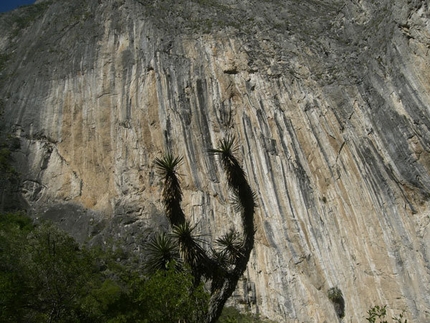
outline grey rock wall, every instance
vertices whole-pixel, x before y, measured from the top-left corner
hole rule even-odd
[[[167,227],[160,201],[161,188],[152,161],[168,150],[185,157],[181,167],[185,212],[209,241],[239,223],[231,207],[218,162],[205,151],[228,133],[240,139],[239,155],[258,197],[257,239],[248,270],[231,302],[281,322],[362,322],[369,306],[389,304],[394,314],[406,309],[411,322],[430,322],[430,110],[429,62],[430,34],[428,1],[372,0],[244,1],[213,0],[203,1],[80,0],[68,1],[47,1],[0,16],[0,52],[5,63],[0,76],[0,92],[6,113],[1,128],[20,139],[21,148],[14,156],[22,177],[22,191],[32,215],[56,220],[82,241],[101,241],[111,234],[122,238],[134,249],[152,231]],[[326,292],[335,286],[342,291],[345,301],[345,319],[339,319]]]

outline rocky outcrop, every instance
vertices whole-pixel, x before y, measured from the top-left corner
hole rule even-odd
[[[345,322],[361,322],[370,305],[387,304],[395,311],[406,309],[411,322],[430,322],[430,111],[429,62],[430,34],[428,1],[362,0],[252,1],[207,0],[149,1],[136,0],[68,1],[44,1],[0,16],[1,94],[5,112],[2,128],[20,140],[20,149],[13,155],[22,177],[22,192],[33,216],[48,217],[63,225],[80,240],[103,240],[108,233],[120,236],[132,247],[153,230],[167,226],[160,201],[161,187],[152,161],[167,150],[183,156],[184,210],[208,239],[217,237],[239,221],[230,205],[218,162],[206,151],[227,134],[235,134],[240,141],[239,153],[258,200],[256,245],[246,275],[232,302],[281,322],[341,322],[327,292],[336,287],[344,294]]]

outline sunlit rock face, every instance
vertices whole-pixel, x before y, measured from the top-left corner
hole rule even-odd
[[[427,1],[379,0],[228,1],[59,0],[47,1],[0,16],[1,83],[0,92],[5,111],[1,128],[20,140],[20,149],[14,153],[15,163],[21,174],[23,196],[32,215],[56,221],[81,241],[101,241],[114,234],[136,249],[150,232],[168,227],[160,201],[161,184],[152,161],[168,150],[184,158],[181,168],[185,213],[209,242],[240,222],[229,201],[229,194],[217,159],[206,151],[227,135],[238,138],[238,156],[257,195],[256,244],[245,276],[231,302],[280,322],[362,322],[369,306],[389,304],[392,315],[405,309],[411,322],[430,322],[430,61],[429,57],[430,39],[429,10]],[[344,320],[339,319],[327,291],[334,287],[341,289],[345,303]]]

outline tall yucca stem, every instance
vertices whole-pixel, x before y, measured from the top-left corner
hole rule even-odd
[[[243,230],[242,237],[236,236],[237,231],[232,231],[232,236],[224,240],[225,244],[232,247],[230,257],[214,252],[214,258],[209,257],[206,252],[200,245],[197,238],[193,234],[194,229],[186,220],[180,204],[182,200],[182,192],[176,170],[182,159],[169,154],[162,158],[154,160],[159,172],[164,179],[163,198],[166,214],[173,228],[173,235],[176,240],[183,259],[192,269],[196,285],[202,276],[211,281],[211,296],[206,323],[214,323],[218,319],[227,300],[233,293],[240,278],[246,269],[249,258],[254,245],[254,236],[255,232],[254,225],[255,197],[248,183],[244,172],[238,161],[233,154],[235,141],[235,137],[228,137],[220,141],[218,149],[210,149],[209,152],[220,156],[222,166],[227,178],[227,183],[233,195],[235,203],[235,208],[241,212]],[[239,241],[236,245],[235,241]]]
[[[217,283],[217,288],[212,288],[212,293],[209,306],[209,314],[207,319],[207,323],[213,323],[218,319],[227,300],[235,290],[238,281],[246,269],[249,258],[254,245],[254,240],[255,230],[254,225],[255,197],[253,192],[248,183],[244,172],[239,163],[233,154],[235,139],[234,137],[228,137],[219,142],[219,148],[209,150],[209,152],[216,154],[220,156],[222,165],[227,177],[228,185],[232,192],[237,203],[236,207],[241,211],[241,216],[243,228],[243,246],[241,251],[236,258],[233,264],[233,269],[228,272],[222,279],[214,279],[213,284]]]
[[[162,199],[165,209],[166,215],[172,227],[173,234],[178,244],[184,262],[191,267],[194,275],[196,286],[200,283],[201,276],[208,278],[212,278],[213,261],[206,253],[204,249],[199,244],[200,240],[196,238],[193,233],[194,228],[186,221],[184,212],[181,207],[182,197],[182,191],[176,169],[180,164],[183,158],[173,156],[169,153],[162,158],[155,159],[155,164],[157,168],[159,175],[164,179],[162,195]]]
[[[185,223],[185,216],[180,205],[182,198],[182,191],[180,186],[180,182],[176,172],[176,168],[178,167],[182,160],[182,158],[173,156],[172,154],[168,153],[162,158],[156,158],[155,162],[158,172],[162,177],[164,181],[162,196],[166,214],[172,226],[181,224]]]

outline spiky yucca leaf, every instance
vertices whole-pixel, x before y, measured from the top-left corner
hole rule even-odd
[[[219,247],[219,252],[227,262],[229,264],[234,264],[237,258],[241,257],[243,254],[243,241],[240,236],[239,232],[232,228],[224,235],[216,240],[216,242]]]
[[[217,241],[222,247],[218,259],[225,260],[229,263],[225,278],[218,279],[215,277],[212,282],[211,289],[212,293],[207,322],[212,323],[218,318],[227,299],[230,297],[237,285],[238,280],[245,270],[254,244],[254,240],[255,230],[254,226],[255,200],[255,195],[248,183],[244,171],[233,153],[235,145],[235,138],[230,136],[219,142],[218,148],[209,150],[209,152],[220,156],[222,166],[226,174],[228,184],[233,196],[233,201],[235,210],[240,212],[243,226],[243,235],[241,238],[236,231],[232,230],[226,235]]]
[[[204,252],[202,248],[199,244],[203,241],[196,235],[194,233],[196,227],[192,225],[187,221],[182,224],[177,225],[173,226],[172,235],[178,243],[180,253],[185,262],[192,266],[196,264],[200,260],[201,256]]]
[[[183,157],[174,156],[174,155],[170,153],[166,153],[162,158],[156,158],[155,160],[155,164],[157,168],[159,174],[164,177],[175,175],[176,177],[176,169],[178,165],[182,162],[183,158]]]
[[[153,236],[145,246],[146,258],[146,267],[147,271],[152,273],[158,270],[167,270],[170,263],[174,262],[179,267],[181,262],[179,252],[177,245],[173,239],[168,235],[163,232]]]
[[[218,148],[213,148],[208,150],[209,152],[214,154],[229,155],[233,155],[233,154],[238,148],[235,144],[235,137],[234,135],[230,135],[218,141]]]
[[[163,177],[164,181],[162,196],[163,203],[165,207],[166,214],[170,221],[172,225],[177,225],[182,223],[186,220],[182,210],[180,206],[182,199],[182,191],[176,169],[179,166],[183,159],[182,157],[176,157],[169,153],[168,153],[162,158],[155,158],[155,164],[159,174]]]
[[[245,205],[243,204],[244,200],[243,196],[242,198],[240,197],[244,195],[244,194],[243,190],[242,192],[238,190],[233,190],[230,196],[231,203],[235,212],[243,212],[244,210]],[[257,195],[254,191],[250,192],[252,193],[246,192],[246,199],[251,206],[252,203],[255,208],[257,205],[256,201],[257,197]],[[249,197],[253,196],[252,197],[252,198]]]
[[[211,298],[206,323],[214,323],[219,317],[223,307],[236,288],[238,281],[245,271],[254,243],[255,230],[254,225],[255,201],[255,195],[248,183],[243,169],[234,154],[237,149],[234,136],[229,136],[219,141],[217,149],[209,149],[209,153],[218,155],[225,172],[228,186],[232,193],[235,210],[240,212],[243,227],[242,236],[233,230],[217,240],[219,250],[214,250],[210,258],[201,245],[201,240],[194,233],[195,227],[186,222],[184,214],[180,206],[182,195],[176,170],[182,159],[169,154],[162,158],[155,161],[158,172],[164,179],[163,198],[167,216],[173,228],[172,237],[176,240],[181,257],[192,270],[196,285],[200,283],[201,277],[205,277],[211,284]]]
[[[184,262],[192,268],[197,283],[199,283],[201,275],[209,279],[213,278],[213,276],[217,274],[214,260],[209,257],[202,246],[206,242],[194,233],[196,227],[189,224],[189,221],[173,227],[172,235],[178,243],[181,256]]]
[[[235,136],[227,136],[226,138],[219,140],[218,148],[212,149],[208,149],[209,153],[215,154],[220,156],[223,168],[226,173],[227,178],[230,188],[234,190],[238,190],[243,183],[245,179],[245,174],[238,161],[234,156],[234,151],[238,150],[235,144]]]

